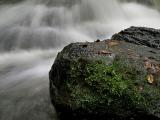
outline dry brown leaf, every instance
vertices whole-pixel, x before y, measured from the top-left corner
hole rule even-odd
[[[112,53],[106,50],[102,50],[97,52],[99,53],[97,54],[102,54],[111,55]]]
[[[120,44],[118,41],[110,41],[109,43],[108,41],[108,45],[109,47],[116,46]]]
[[[152,63],[149,61],[145,61],[145,67],[148,69],[152,68]]]
[[[154,79],[152,74],[148,74],[147,77],[148,83],[152,84],[154,81]]]
[[[159,63],[156,67],[157,71],[160,72],[160,65]]]

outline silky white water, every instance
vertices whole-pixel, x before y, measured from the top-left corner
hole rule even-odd
[[[66,45],[72,42],[83,41],[93,41],[97,39],[101,39],[110,38],[113,34],[131,26],[140,26],[160,28],[160,13],[156,9],[135,3],[121,3],[115,0],[26,0],[22,2],[14,4],[1,4],[0,7],[0,120],[56,120],[56,113],[50,102],[49,93],[49,86],[48,73],[53,63],[57,53]]]

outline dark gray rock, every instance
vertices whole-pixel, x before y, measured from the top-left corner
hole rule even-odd
[[[121,0],[119,1],[126,2],[135,2],[139,3],[150,6],[154,6],[154,4],[153,0]]]
[[[160,51],[158,47],[152,46],[148,43],[146,47],[141,43],[137,43],[138,39],[132,39],[130,44],[128,40],[133,37],[129,37],[127,33],[126,37],[122,37],[129,39],[127,40],[120,39],[116,40],[108,40],[92,42],[80,43],[73,43],[67,46],[58,54],[52,67],[49,74],[50,82],[50,92],[51,100],[57,111],[59,115],[60,119],[64,120],[68,119],[73,120],[104,120],[108,119],[117,120],[137,120],[150,119],[159,120],[160,118]],[[136,29],[137,33],[137,36],[140,36],[139,31],[146,37],[143,30],[146,30],[148,36],[153,38],[153,34],[156,34],[158,36],[159,31],[157,30],[145,28],[139,28],[131,27],[132,31]],[[134,32],[134,37],[136,37],[136,32]],[[129,33],[133,35],[133,32]],[[148,33],[152,33],[151,35]],[[139,37],[142,38],[143,36]]]
[[[160,30],[151,28],[139,27],[130,27],[130,28],[123,30],[117,34],[113,35],[112,38],[113,39],[118,40],[122,40],[127,42],[134,43],[139,45],[143,45],[148,46],[154,48],[160,49]]]

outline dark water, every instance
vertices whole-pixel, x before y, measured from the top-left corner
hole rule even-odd
[[[0,5],[0,120],[56,120],[56,113],[53,106],[51,105],[49,95],[49,86],[48,73],[58,52],[66,45],[72,42],[81,41],[93,41],[99,38],[109,38],[114,33],[133,25],[140,26],[145,26],[157,28],[160,28],[160,13],[155,9],[135,3],[121,3],[115,0],[25,0],[22,2],[18,2],[14,3],[8,2]]]

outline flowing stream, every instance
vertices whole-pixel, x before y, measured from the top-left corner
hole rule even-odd
[[[0,5],[0,120],[57,120],[56,116],[56,112],[50,101],[49,94],[49,86],[48,73],[58,52],[66,45],[72,42],[83,41],[93,41],[99,38],[100,39],[110,38],[112,34],[134,25],[137,26],[142,26],[160,28],[160,13],[156,9],[148,7],[144,5],[130,2],[131,3],[124,2],[122,3],[116,0],[24,0],[20,2],[12,3],[8,2],[3,4],[3,0]]]

